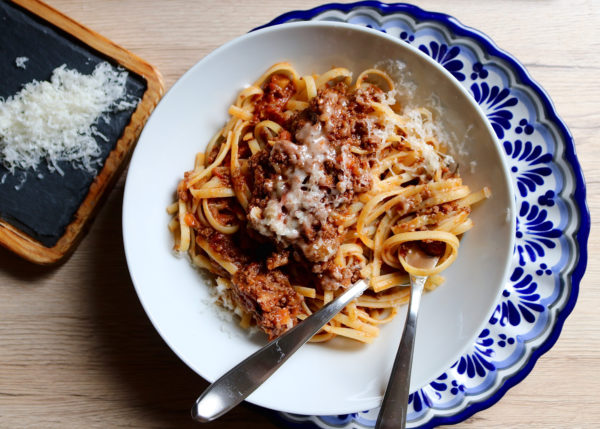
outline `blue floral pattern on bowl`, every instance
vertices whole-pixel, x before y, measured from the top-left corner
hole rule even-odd
[[[576,157],[572,138],[564,123],[557,115],[549,98],[518,61],[500,49],[485,35],[460,23],[454,18],[443,14],[428,12],[408,4],[384,4],[372,0],[349,4],[329,4],[305,11],[292,11],[277,18],[265,26],[300,20],[326,20],[352,23],[380,30],[414,46],[441,64],[469,91],[488,118],[505,152],[515,188],[517,215],[516,241],[511,274],[489,322],[469,350],[446,371],[409,397],[408,427],[430,428],[442,424],[457,423],[496,403],[507,390],[525,377],[541,355],[552,347],[559,335],[563,324],[576,302],[579,284],[587,262],[587,243],[590,225],[582,173]],[[369,428],[374,426],[379,409],[339,416],[301,416],[282,413],[283,418],[295,426],[317,426],[323,428]]]

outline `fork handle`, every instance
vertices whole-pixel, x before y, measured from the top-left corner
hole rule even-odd
[[[357,282],[342,294],[315,313],[279,337],[269,343],[226,373],[207,388],[197,400],[192,409],[192,417],[199,422],[208,422],[221,416],[241,402],[267,379],[292,355],[351,301],[362,294],[368,288],[369,282],[366,278]]]
[[[428,277],[422,276],[411,276],[411,282],[412,286],[408,311],[401,341],[394,362],[389,380],[375,427],[377,429],[405,429],[409,394],[413,352],[417,323],[418,311],[425,282]]]

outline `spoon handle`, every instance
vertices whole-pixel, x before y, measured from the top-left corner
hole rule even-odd
[[[418,311],[425,282],[428,278],[424,276],[411,276],[411,290],[410,301],[402,338],[394,362],[389,380],[375,427],[377,429],[404,429],[406,424],[406,419],[409,393],[414,342],[416,333]]]
[[[199,422],[209,422],[221,416],[239,404],[274,373],[282,364],[352,300],[363,293],[368,288],[369,280],[360,280],[340,296],[282,335],[266,345],[229,371],[209,386],[197,400],[192,409],[192,417]]]

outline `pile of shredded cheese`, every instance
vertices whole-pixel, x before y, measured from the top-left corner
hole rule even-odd
[[[406,69],[405,62],[390,59],[378,62],[375,67],[384,71],[397,83],[394,94],[388,94],[388,98],[384,103],[392,106],[397,100],[403,108],[399,114],[403,117],[404,127],[408,134],[405,138],[414,150],[423,156],[425,169],[430,175],[439,170],[442,162],[448,166],[456,163],[451,154],[436,151],[427,141],[434,140],[439,142],[447,151],[453,149],[457,144],[449,144],[452,140],[440,122],[434,118],[434,111],[439,116],[443,116],[444,110],[437,95],[433,93],[425,108],[415,103],[416,85],[410,78],[410,74]],[[395,133],[395,126],[391,124],[382,131],[381,138],[385,140],[389,135]],[[464,139],[458,151],[458,155],[468,155],[468,153],[462,153],[461,149],[464,144]]]
[[[95,124],[102,115],[110,111],[128,108],[138,104],[122,100],[117,103],[125,94],[125,85],[128,72],[114,69],[108,62],[99,63],[91,75],[84,75],[63,65],[54,70],[50,80],[41,82],[35,80],[25,85],[21,91],[5,100],[0,99],[0,161],[13,175],[16,169],[36,169],[41,161],[45,161],[51,171],[64,174],[57,163],[64,161],[71,162],[74,167],[82,168],[91,173],[95,172],[94,166],[100,153],[100,149],[94,137],[107,138],[96,130]]]

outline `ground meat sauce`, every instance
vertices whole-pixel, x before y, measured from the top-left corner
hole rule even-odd
[[[235,201],[234,207],[223,206],[223,200],[215,199],[210,209],[214,216],[227,216],[227,224],[239,223],[240,231],[232,236],[223,235],[207,225],[198,228],[198,236],[207,242],[211,250],[239,268],[232,278],[233,297],[244,310],[250,313],[257,324],[272,340],[297,323],[303,299],[290,284],[310,284],[325,290],[343,289],[359,279],[362,266],[357,263],[348,267],[339,267],[333,261],[345,232],[336,215],[347,212],[356,195],[369,190],[372,185],[369,167],[382,140],[376,134],[377,126],[367,116],[371,108],[369,102],[383,99],[383,92],[375,89],[351,91],[342,83],[320,91],[303,112],[292,114],[285,106],[296,91],[294,83],[284,75],[272,75],[263,87],[264,93],[256,100],[253,123],[269,119],[284,127],[267,147],[250,158],[249,167],[243,175],[232,177],[227,169],[216,168],[214,174],[224,184],[231,184],[238,190],[247,183],[251,191],[247,219],[243,219],[244,212]],[[216,146],[209,155],[209,160],[216,158],[218,151]],[[353,153],[352,148],[360,149],[361,154]]]
[[[197,237],[207,242],[211,250],[217,254],[225,260],[234,264],[239,268],[243,267],[250,262],[250,258],[241,250],[239,245],[235,243],[231,236],[219,232],[208,226],[201,225],[197,230]]]
[[[266,264],[268,269],[271,270],[287,265],[289,261],[289,257],[290,253],[288,250],[281,250],[283,251],[273,252],[267,259]]]
[[[221,225],[234,225],[246,217],[242,208],[230,198],[212,198],[208,204],[208,207],[212,214],[218,221]]]
[[[276,74],[271,76],[264,86],[262,96],[257,100],[256,105],[254,121],[256,123],[263,120],[271,120],[281,125],[285,124],[287,117],[285,113],[286,105],[289,100],[296,92],[296,88],[293,82],[286,76]]]
[[[421,242],[417,242],[420,249],[428,255],[433,256],[441,257],[444,253],[447,245],[443,242],[432,240],[425,240]]]
[[[268,270],[262,264],[254,262],[246,265],[241,269],[237,271],[233,278],[233,284],[237,291],[237,298],[241,307],[254,316],[255,320],[260,321],[260,327],[269,335],[269,339],[275,338],[297,323],[297,316],[300,312],[302,299],[290,284],[288,276],[278,269]]]
[[[300,257],[315,274],[315,278],[322,288],[330,290],[348,286],[356,276],[356,271],[342,270],[330,262],[337,252],[345,230],[333,215],[346,213],[356,194],[368,191],[372,185],[369,162],[373,160],[382,140],[376,131],[378,126],[368,116],[372,108],[370,104],[373,100],[380,101],[383,97],[382,91],[372,87],[367,90],[350,91],[345,84],[341,83],[320,91],[305,110],[290,117],[284,126],[291,132],[280,135],[268,148],[255,154],[250,161],[252,195],[248,209],[248,219],[250,228],[271,239],[282,249],[290,248],[297,250]],[[255,113],[255,117],[268,117],[272,109],[281,105],[277,101],[274,106],[258,103]],[[359,156],[353,148],[359,149]]]

